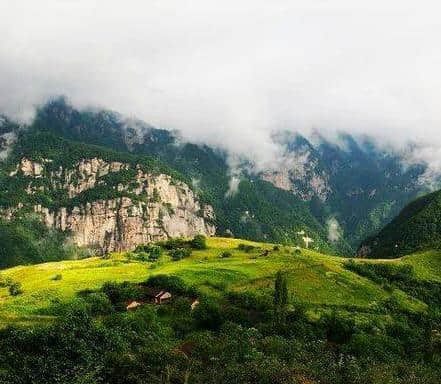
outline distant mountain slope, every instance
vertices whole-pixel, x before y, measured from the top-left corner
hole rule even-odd
[[[305,200],[312,202],[317,212],[316,216],[333,217],[337,220],[347,241],[355,247],[365,238],[380,229],[425,187],[419,180],[425,169],[424,165],[403,166],[405,160],[397,154],[382,149],[367,139],[358,142],[351,136],[342,134],[335,142],[328,141],[321,137],[317,137],[314,144],[300,136],[285,135],[281,143],[286,149],[285,156],[285,164],[280,169],[264,175],[265,179],[300,196]]]
[[[243,174],[237,179],[236,189],[231,189],[231,177],[225,154],[207,146],[181,142],[178,136],[172,132],[154,128],[140,121],[125,119],[116,113],[107,111],[77,111],[61,99],[48,104],[39,111],[32,127],[35,131],[46,132],[79,142],[104,146],[120,151],[157,158],[177,171],[192,183],[202,202],[213,206],[216,217],[217,233],[221,235],[232,235],[259,241],[289,242],[303,244],[302,236],[297,234],[303,231],[314,240],[314,246],[326,252],[350,253],[351,249],[343,239],[334,243],[328,242],[328,233],[325,223],[319,220],[311,213],[310,203],[303,200],[294,194],[275,187],[270,183],[255,175]]]
[[[14,131],[16,142],[7,161],[0,163],[0,208],[3,217],[12,218],[22,211],[39,213],[49,227],[72,232],[72,238],[78,245],[96,248],[101,252],[133,248],[138,243],[158,239],[165,236],[191,235],[199,233],[213,234],[215,225],[218,232],[230,234],[237,233],[246,238],[293,243],[302,242],[302,237],[296,233],[303,232],[314,240],[314,246],[336,253],[338,248],[327,243],[327,231],[312,215],[307,204],[292,194],[257,178],[244,177],[238,186],[237,193],[228,194],[230,179],[225,159],[209,148],[190,144],[177,147],[168,131],[153,130],[154,137],[132,153],[123,147],[124,139],[106,141],[113,132],[121,133],[123,129],[109,114],[80,113],[65,106],[57,114],[41,111],[34,124],[26,129]],[[85,138],[81,132],[88,128],[93,136],[95,127],[100,127],[105,147],[88,144],[98,140]],[[152,149],[162,149],[167,156],[161,156]],[[62,123],[77,121],[68,129]],[[155,146],[162,136],[164,146]],[[67,111],[71,111],[73,120],[67,119]],[[173,150],[166,151],[168,139]],[[164,162],[181,171],[177,172]]]
[[[300,135],[282,134],[276,139],[284,150],[284,162],[278,169],[251,175],[245,168],[233,177],[228,166],[226,154],[209,146],[183,142],[177,133],[153,127],[139,120],[129,119],[111,111],[75,110],[63,98],[49,103],[40,109],[32,126],[35,131],[43,131],[81,143],[99,145],[119,151],[157,158],[184,176],[187,181],[192,183],[200,198],[201,202],[212,205],[216,214],[216,227],[219,235],[230,235],[260,241],[286,242],[303,244],[302,236],[297,235],[303,231],[314,240],[314,246],[325,252],[353,253],[363,239],[375,233],[395,216],[406,203],[425,190],[425,186],[419,181],[425,170],[423,165],[403,166],[403,159],[393,153],[382,150],[368,140],[360,142],[347,135],[342,135],[337,144],[318,137],[313,143]]]
[[[362,243],[358,253],[361,256],[380,258],[390,258],[397,257],[418,251],[441,247],[441,190],[421,197],[408,204],[400,213],[400,214],[387,225],[376,235],[371,237]]]

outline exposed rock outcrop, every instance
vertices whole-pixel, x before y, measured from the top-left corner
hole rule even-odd
[[[196,195],[188,185],[165,174],[154,174],[146,172],[139,165],[127,164],[119,162],[107,162],[100,158],[84,159],[68,170],[61,167],[54,169],[49,159],[38,162],[23,158],[9,177],[25,176],[30,180],[27,189],[28,194],[45,193],[52,191],[63,191],[67,197],[65,206],[50,207],[39,204],[28,207],[39,213],[47,226],[70,232],[73,241],[80,246],[92,247],[101,253],[133,249],[136,245],[171,237],[189,237],[199,234],[212,235],[216,232],[213,223],[215,217],[212,207],[208,205],[201,205]],[[85,192],[94,192],[97,188],[103,186],[114,193],[112,197],[100,198],[98,193],[85,196]],[[2,209],[2,216],[9,219],[24,206]],[[115,178],[109,181],[105,176],[114,173]],[[43,177],[46,183],[33,182]]]

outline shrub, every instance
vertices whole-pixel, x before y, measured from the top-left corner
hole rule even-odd
[[[225,251],[221,253],[220,258],[228,258],[232,256],[232,253],[228,251]]]
[[[240,243],[237,248],[242,251],[248,253],[253,251],[258,248],[252,245]]]
[[[168,290],[173,293],[177,294],[193,296],[198,296],[198,291],[193,287],[188,285],[180,278],[178,276],[170,275],[159,274],[159,275],[150,276],[144,285],[160,289]]]
[[[17,282],[13,282],[9,285],[8,289],[11,296],[15,296],[19,295],[23,293],[23,291],[21,287],[21,284]]]
[[[155,244],[167,250],[171,250],[181,248],[189,247],[189,242],[181,238],[171,238],[164,241],[160,241]]]
[[[355,332],[355,324],[353,320],[337,316],[336,313],[333,313],[322,316],[321,322],[326,330],[327,340],[335,343],[342,344],[347,343]]]
[[[191,254],[191,250],[187,248],[178,248],[170,251],[169,254],[174,261],[177,261],[185,258],[190,256]]]
[[[263,312],[271,310],[273,306],[272,300],[271,296],[267,295],[258,294],[253,292],[236,292],[232,291],[227,293],[227,297],[229,302],[234,305],[248,310],[254,310]]]
[[[220,328],[224,321],[222,311],[220,305],[212,299],[203,299],[199,304],[192,313],[199,327],[212,330],[216,330]]]
[[[276,244],[273,248],[273,251],[279,251],[280,249],[281,248],[277,245]]]
[[[201,250],[203,249],[207,249],[206,241],[206,237],[203,235],[199,235],[196,235],[191,242],[191,244],[192,248]]]
[[[100,315],[104,315],[108,314],[112,312],[112,304],[109,298],[106,294],[102,293],[91,293],[85,297],[85,301],[89,304],[90,308],[90,313],[94,316]]]
[[[138,245],[135,250],[135,254],[137,254],[133,257],[135,260],[144,261],[148,261],[152,262],[158,260],[161,255],[163,251],[161,247],[157,245],[147,244],[149,245]]]
[[[57,274],[53,276],[51,280],[56,281],[58,281],[62,279],[62,274]]]
[[[107,282],[102,286],[101,290],[108,298],[112,304],[118,307],[118,309],[122,309],[122,304],[126,302],[126,301],[138,299],[142,296],[138,288],[134,285],[127,282],[119,283],[111,282]]]

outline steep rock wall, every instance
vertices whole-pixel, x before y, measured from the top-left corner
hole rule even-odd
[[[191,237],[197,234],[214,235],[215,229],[213,224],[214,214],[211,206],[201,205],[197,197],[188,185],[165,174],[153,174],[143,171],[141,166],[116,162],[107,162],[100,158],[85,159],[68,169],[58,168],[54,169],[49,158],[38,162],[23,158],[17,166],[16,170],[10,173],[10,177],[24,177],[29,180],[26,190],[29,195],[54,191],[61,191],[67,196],[66,205],[55,208],[37,204],[28,207],[24,204],[2,209],[3,217],[10,218],[23,208],[30,208],[35,212],[39,213],[47,226],[69,232],[73,241],[80,246],[91,247],[102,253],[132,249],[139,244],[177,236]],[[85,192],[94,192],[99,187],[110,190],[115,195],[110,198],[100,198],[92,193],[86,198]],[[112,173],[125,181],[110,183],[106,176]],[[44,179],[44,183],[37,179]]]

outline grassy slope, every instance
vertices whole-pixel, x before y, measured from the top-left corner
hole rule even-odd
[[[0,322],[6,324],[16,322],[22,323],[47,320],[51,318],[44,315],[44,309],[54,303],[72,298],[76,292],[87,288],[92,289],[99,288],[105,281],[144,281],[149,275],[162,273],[178,275],[188,282],[211,294],[218,294],[223,290],[258,290],[272,292],[275,272],[280,269],[288,273],[292,297],[308,306],[312,314],[331,308],[336,308],[346,312],[350,308],[351,313],[363,315],[372,306],[391,295],[373,282],[343,268],[344,258],[328,256],[304,249],[300,255],[294,254],[292,248],[282,247],[280,251],[270,253],[267,257],[259,256],[260,252],[245,253],[236,249],[239,243],[257,244],[263,248],[272,249],[270,244],[259,244],[242,240],[219,238],[212,238],[208,240],[209,249],[202,251],[195,251],[190,258],[178,262],[166,261],[153,264],[126,260],[125,254],[113,254],[109,259],[93,258],[77,261],[68,261],[54,262],[30,266],[21,266],[2,271],[2,276],[21,282],[24,293],[17,297],[10,297],[6,289],[0,289]],[[441,253],[428,252],[424,254],[406,257],[400,260],[379,262],[411,263],[420,278],[440,280],[441,262]],[[392,294],[397,296],[401,303],[412,310],[423,310],[426,305],[407,296],[402,292],[397,290]],[[231,250],[232,257],[224,259],[219,258],[220,253],[227,249]],[[62,280],[51,280],[57,274],[62,274]]]

